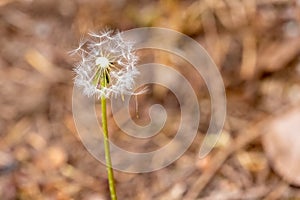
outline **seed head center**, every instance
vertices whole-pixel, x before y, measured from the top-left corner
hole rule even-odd
[[[96,60],[96,65],[101,67],[102,68],[108,68],[109,66],[109,60],[105,57],[98,57]]]

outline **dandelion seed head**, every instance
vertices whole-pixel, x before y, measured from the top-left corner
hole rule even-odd
[[[136,94],[131,90],[134,88],[135,78],[139,73],[136,67],[137,59],[133,46],[133,43],[125,41],[119,32],[115,33],[110,30],[99,34],[95,33],[89,33],[89,37],[85,39],[81,39],[79,46],[73,51],[70,53],[76,54],[80,57],[80,61],[76,65],[74,71],[76,75],[74,82],[76,86],[82,88],[83,94],[89,97],[94,96],[98,98],[104,96],[108,98],[112,96]],[[101,86],[100,81],[104,76],[107,80],[107,84],[105,87]]]

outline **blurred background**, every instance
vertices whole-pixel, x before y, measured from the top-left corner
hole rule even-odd
[[[152,173],[142,174],[115,173],[119,199],[145,200],[160,199],[178,200],[211,199],[300,199],[300,59],[300,1],[296,0],[163,0],[159,1],[129,0],[0,0],[0,200],[54,199],[65,200],[73,199],[94,200],[109,199],[105,167],[90,155],[79,140],[72,117],[72,96],[74,59],[69,56],[68,52],[77,46],[79,39],[89,31],[101,30],[108,27],[113,29],[126,30],[138,27],[152,26],[170,28],[188,35],[205,47],[219,68],[225,84],[227,99],[227,116],[221,138],[213,151],[202,160],[198,159],[197,154],[210,120],[210,98],[202,78],[195,75],[193,68],[184,62],[180,62],[164,52],[156,51],[139,52],[145,63],[150,60],[172,66],[185,75],[195,89],[202,92],[197,93],[201,110],[201,120],[199,124],[198,134],[193,144],[181,158],[168,167]],[[125,136],[115,125],[111,117],[110,132],[112,140],[122,147],[137,151],[149,151],[159,148],[172,139],[176,133],[180,111],[175,96],[167,89],[159,86],[151,85],[149,93],[139,96],[139,119],[135,119],[137,123],[144,124],[149,122],[148,108],[155,103],[161,103],[170,114],[163,132],[148,141],[138,143]]]

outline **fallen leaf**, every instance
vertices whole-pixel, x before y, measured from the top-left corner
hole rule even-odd
[[[286,181],[291,184],[300,186],[300,131],[300,108],[295,108],[286,113],[282,114],[275,118],[270,123],[266,125],[266,132],[263,136],[263,146],[267,156],[274,170]]]

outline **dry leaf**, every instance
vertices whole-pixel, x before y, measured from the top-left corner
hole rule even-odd
[[[300,132],[299,134],[300,126],[300,109],[297,108],[277,117],[268,124],[266,126],[267,133],[263,135],[263,145],[267,156],[270,161],[272,166],[277,173],[285,180],[290,183],[300,186]]]

